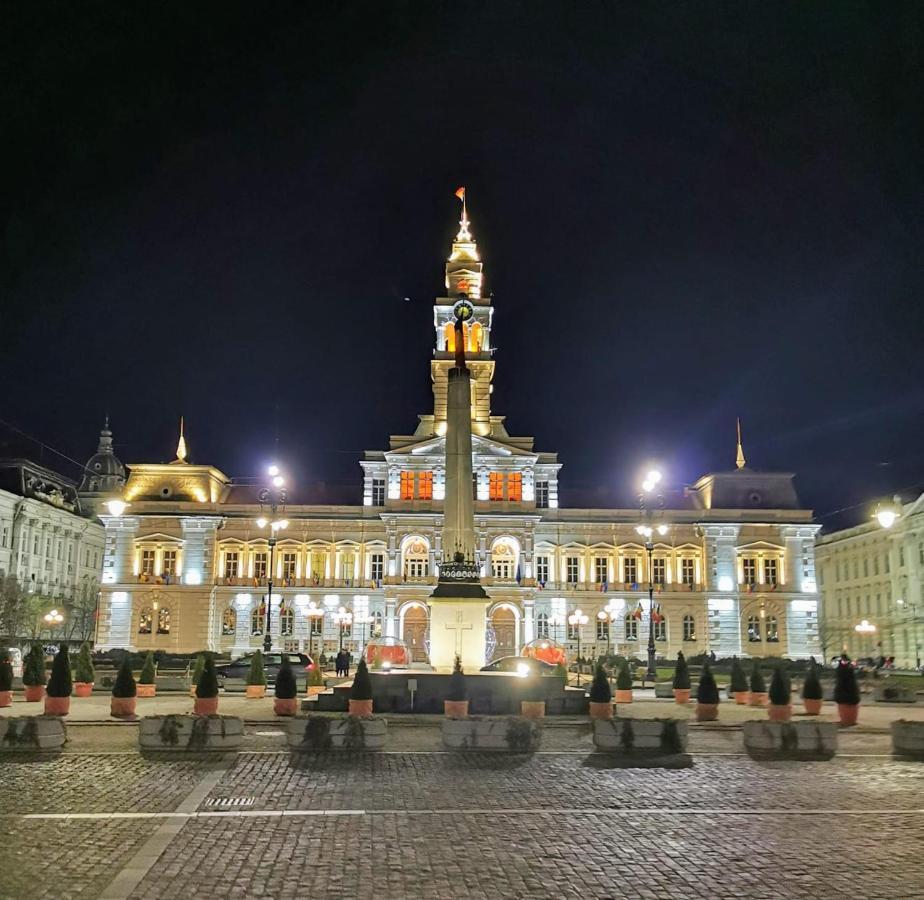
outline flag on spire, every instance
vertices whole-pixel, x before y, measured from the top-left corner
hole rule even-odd
[[[737,444],[736,465],[737,469],[741,469],[745,467],[746,463],[742,443],[740,418],[736,418],[737,430]]]
[[[465,201],[465,187],[459,187],[455,192],[455,196],[459,199],[464,203]]]

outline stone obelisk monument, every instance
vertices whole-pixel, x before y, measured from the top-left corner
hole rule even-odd
[[[466,298],[455,303],[455,365],[448,373],[447,424],[445,447],[445,483],[444,522],[442,543],[444,558],[441,564],[438,585],[430,599],[430,662],[438,670],[451,670],[456,655],[461,656],[463,667],[470,672],[478,671],[485,663],[486,611],[490,599],[481,586],[479,568],[475,559],[474,516],[472,484],[471,375],[466,365],[463,323],[473,315],[473,307]]]

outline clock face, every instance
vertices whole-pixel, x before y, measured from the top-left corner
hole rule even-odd
[[[457,320],[464,322],[472,317],[474,313],[474,309],[471,303],[467,300],[462,299],[458,301],[453,308],[453,312]]]

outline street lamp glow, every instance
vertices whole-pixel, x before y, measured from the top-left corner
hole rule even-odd
[[[122,500],[117,498],[107,500],[106,505],[109,512],[113,517],[118,518],[123,514],[128,504]]]
[[[646,478],[647,481],[656,486],[662,479],[662,474],[657,470],[653,470],[648,471]]]
[[[522,677],[526,677],[529,675],[530,671],[528,664],[524,663],[519,663],[517,666],[517,672],[518,676]]]
[[[877,632],[877,627],[864,619],[859,624],[855,625],[854,631],[860,634],[871,634]]]
[[[901,515],[901,508],[899,496],[895,496],[892,500],[884,501],[877,504],[873,517],[877,520],[880,526],[886,529],[890,529]]]
[[[669,526],[665,524],[660,524],[657,528],[659,535],[663,536],[667,534],[669,530]]]
[[[279,475],[280,471],[277,465],[274,464],[269,466],[267,471],[269,476],[274,478]]]
[[[256,520],[256,524],[258,528],[265,528],[267,524],[266,518],[261,517]]]
[[[282,487],[284,484],[284,478],[280,475],[275,475],[272,480],[275,487]]]

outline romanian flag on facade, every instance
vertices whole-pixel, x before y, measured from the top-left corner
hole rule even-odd
[[[455,192],[455,196],[459,199],[464,202],[465,200],[465,187],[459,187]]]
[[[662,614],[661,605],[657,604],[654,608],[652,612],[652,620],[657,624],[661,624],[664,620],[664,615]]]
[[[643,609],[640,601],[634,611],[633,610],[632,616],[634,619],[639,620],[643,617]]]

